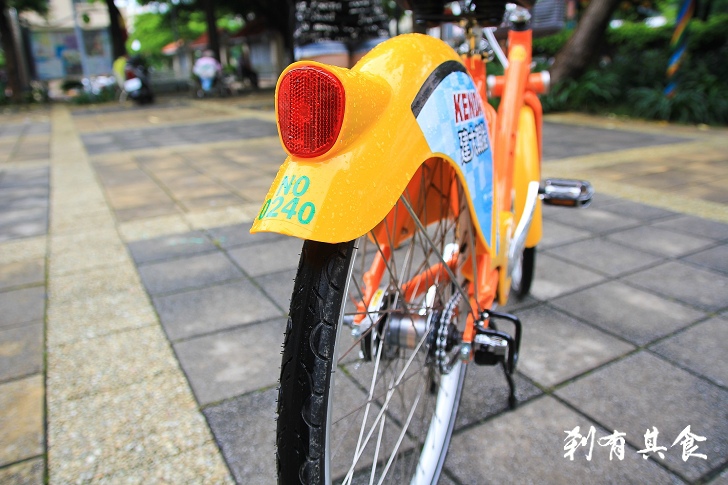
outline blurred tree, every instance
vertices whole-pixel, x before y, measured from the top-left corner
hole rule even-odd
[[[293,34],[295,26],[295,0],[249,0],[244,3],[245,11],[238,12],[246,16],[257,17],[264,19],[267,27],[279,33],[283,40],[284,48],[288,54],[289,59],[293,60]],[[236,0],[217,0],[229,3],[236,4]]]
[[[11,99],[16,102],[22,101],[22,89],[18,69],[18,61],[16,58],[16,45],[11,26],[9,9],[14,9],[19,13],[25,11],[34,11],[41,15],[46,15],[48,11],[48,0],[0,0],[0,39],[5,59],[5,67],[8,80],[8,87],[12,92]]]
[[[573,79],[584,73],[587,68],[593,60],[600,44],[604,37],[606,29],[621,0],[590,0],[577,24],[573,34],[564,46],[556,55],[554,62],[550,70],[552,82],[557,84],[567,79]]]
[[[107,5],[109,17],[109,31],[112,47],[112,59],[116,59],[121,56],[123,56],[127,53],[125,44],[128,36],[125,22],[121,13],[115,4],[113,0],[104,0],[106,5]]]
[[[263,18],[267,27],[280,33],[284,41],[284,47],[289,51],[292,59],[293,45],[292,35],[294,26],[294,0],[248,0],[244,2],[237,0],[136,0],[140,5],[155,5],[157,13],[163,14],[164,22],[158,26],[172,31],[179,26],[181,39],[193,40],[202,33],[193,28],[196,33],[192,38],[185,37],[183,30],[185,19],[204,22],[209,41],[209,47],[215,52],[215,56],[219,59],[219,39],[218,32],[221,27],[231,31],[242,26],[243,22],[230,19],[248,19]],[[124,21],[113,0],[104,0],[108,6],[110,22],[110,32],[113,44],[113,54],[115,58],[126,53],[125,43],[135,38],[133,34],[127,39]],[[180,20],[175,27],[174,16],[179,16]],[[137,29],[138,17],[135,21],[135,30]],[[193,15],[195,12],[202,15]]]
[[[163,47],[175,40],[174,32],[175,28],[180,39],[187,41],[193,40],[200,36],[207,28],[201,13],[197,12],[189,12],[175,13],[175,17],[167,13],[146,12],[135,17],[134,28],[129,37],[128,42],[139,40],[141,47],[141,53],[146,57],[153,57],[160,54]],[[177,22],[174,27],[171,22]]]
[[[164,46],[179,39],[185,42],[191,42],[207,31],[207,24],[204,12],[192,10],[188,8],[179,9],[175,7],[170,8],[166,5],[162,5],[157,10],[144,13],[135,17],[133,32],[129,34],[128,44],[138,39],[141,46],[140,53],[153,62],[160,57],[161,51]],[[217,29],[235,33],[244,25],[244,21],[237,15],[227,14],[216,18]]]
[[[218,29],[220,25],[220,19],[227,17],[237,17],[249,20],[259,18],[264,20],[267,27],[280,33],[284,41],[285,46],[292,54],[293,50],[292,36],[294,17],[294,0],[247,0],[243,2],[236,0],[136,0],[143,5],[154,4],[165,5],[170,9],[174,8],[176,13],[182,17],[185,13],[198,12],[202,14],[205,22],[209,41],[209,47],[215,51],[215,55],[219,60],[219,44]]]
[[[574,32],[569,40],[557,54],[554,63],[550,70],[553,83],[576,78],[585,72],[587,68],[598,60],[597,54],[604,39],[607,27],[612,18],[635,22],[641,22],[649,17],[664,16],[668,22],[674,22],[680,1],[676,0],[582,0],[578,2],[580,19]],[[722,11],[728,11],[728,0],[698,0],[697,17],[704,20],[711,14],[716,14]]]
[[[205,13],[205,17],[207,25],[208,43],[208,48],[213,51],[215,57],[219,62],[221,58],[220,53],[220,46],[216,18],[216,0],[199,0],[202,2],[202,6]]]
[[[111,41],[112,53],[112,59],[116,59],[121,56],[126,55],[126,41],[128,36],[125,21],[121,13],[113,0],[86,0],[90,3],[101,1],[106,5],[109,17],[109,36]]]

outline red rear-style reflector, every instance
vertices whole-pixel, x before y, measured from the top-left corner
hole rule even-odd
[[[293,155],[301,157],[315,157],[323,154],[332,148],[339,134],[343,121],[345,105],[344,87],[335,75],[319,67],[306,66],[289,70],[280,82],[278,93],[277,107],[281,138],[286,149]]]

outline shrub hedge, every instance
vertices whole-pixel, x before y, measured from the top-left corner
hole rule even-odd
[[[568,80],[553,88],[542,100],[546,111],[575,110],[594,112],[609,112],[631,116],[688,123],[728,124],[728,53],[728,14],[719,14],[705,21],[693,20],[689,26],[687,55],[676,77],[678,87],[675,95],[669,99],[662,93],[667,83],[666,70],[671,52],[669,45],[674,26],[652,28],[640,23],[625,23],[621,27],[608,30],[604,47],[589,70],[578,79]],[[564,31],[552,36],[534,40],[534,56],[552,57],[567,41],[572,32]]]

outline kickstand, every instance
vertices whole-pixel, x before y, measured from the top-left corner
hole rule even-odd
[[[514,369],[508,366],[505,360],[501,360],[500,362],[509,386],[509,395],[508,399],[509,409],[514,410],[517,406],[516,388],[512,373]],[[490,326],[492,329],[497,331],[497,326],[493,318],[490,320]],[[520,320],[516,323],[518,330],[517,336],[520,342]],[[503,319],[504,314],[495,314]],[[493,316],[491,312],[491,317]]]
[[[512,374],[508,372],[505,361],[501,360],[501,366],[503,370],[509,386],[509,393],[508,402],[510,410],[514,410],[517,406],[516,389],[514,380]]]

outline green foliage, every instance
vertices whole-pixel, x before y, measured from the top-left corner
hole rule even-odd
[[[180,38],[190,41],[194,40],[207,30],[207,25],[205,19],[204,13],[199,11],[189,12],[180,11],[180,19],[178,22],[178,29]]]
[[[706,2],[705,9],[705,15],[708,16],[723,14],[728,14],[728,0],[713,0],[709,2]],[[698,8],[702,7],[702,5],[699,5]]]
[[[728,12],[714,15],[704,22],[696,21],[690,23],[689,30],[689,34],[688,43],[690,51],[715,49],[725,45],[726,43],[728,24]]]
[[[533,49],[534,57],[537,56],[554,57],[559,50],[564,46],[574,31],[570,29],[564,29],[557,33],[552,35],[551,35],[533,39]]]
[[[23,92],[23,96],[21,102],[26,104],[35,103],[45,103],[49,101],[47,89],[44,85],[40,85],[36,82],[31,82],[32,91]],[[9,105],[13,100],[5,95],[5,90],[6,84],[0,80],[0,106]]]
[[[640,87],[654,87],[666,79],[666,70],[669,60],[669,49],[650,49],[648,50],[621,50],[612,57],[610,62],[598,70],[607,70],[617,76],[621,85],[625,88]]]
[[[667,83],[666,70],[671,52],[669,44],[674,26],[650,28],[642,24],[625,23],[621,28],[608,30],[606,49],[599,57],[606,60],[575,80],[568,80],[553,88],[551,93],[541,98],[546,111],[573,110],[595,112],[616,112],[632,116],[689,123],[728,124],[728,65],[725,61],[728,57],[728,15],[717,15],[704,22],[695,20],[689,25],[688,54],[676,77],[678,87],[674,97],[668,98],[662,93]]]
[[[217,26],[221,29],[231,33],[237,32],[243,27],[245,23],[241,17],[236,15],[229,15],[231,14],[222,16],[217,19]]]
[[[170,11],[163,13],[148,12],[138,15],[135,19],[133,32],[131,32],[127,41],[127,51],[131,54],[136,53],[130,48],[133,41],[138,40],[141,46],[139,53],[148,61],[149,65],[158,67],[164,65],[166,61],[161,52],[163,47],[175,40],[175,31],[179,39],[189,42],[196,39],[207,30],[203,12],[193,12],[186,10],[180,10],[173,16]]]
[[[127,41],[127,46],[128,52],[132,52],[130,48],[131,44],[134,40],[138,40],[141,44],[141,48],[140,52],[144,55],[148,55],[161,52],[162,47],[168,44],[174,40],[173,33],[164,16],[160,14],[150,13],[143,13],[135,17],[134,24],[134,29]]]
[[[199,11],[180,9],[175,11],[173,16],[171,10],[161,13],[150,12],[141,14],[136,17],[134,23],[134,29],[127,41],[127,49],[131,53],[131,43],[137,39],[141,45],[139,53],[149,60],[152,65],[159,65],[162,58],[161,53],[162,48],[175,40],[175,31],[178,38],[188,42],[195,40],[207,30],[204,13]],[[236,32],[244,25],[240,16],[226,15],[218,18],[217,23],[218,27],[229,32]]]
[[[664,82],[659,84],[655,87],[641,87],[628,90],[628,101],[634,115],[641,117],[688,123],[728,124],[728,84],[725,77],[716,71],[710,64],[701,59],[689,59],[679,72],[676,79],[678,87],[674,96],[670,98],[664,97],[663,90]],[[723,53],[715,56],[727,55],[728,46],[722,49]],[[723,66],[714,66],[718,68]]]
[[[618,28],[608,29],[606,33],[607,41],[609,48],[624,51],[631,51],[665,47],[669,42],[674,28],[671,24],[656,28],[652,28],[643,23],[638,23],[626,22]]]
[[[591,112],[598,112],[603,106],[613,104],[621,95],[620,79],[615,73],[601,70],[590,70],[577,80],[569,80],[559,85],[550,93],[541,99],[545,110],[550,111],[569,109]]]
[[[191,41],[197,38],[206,31],[206,26],[203,13],[181,11],[174,17],[168,14],[155,13],[151,12],[141,14],[136,17],[134,23],[134,29],[127,42],[128,46],[135,40],[139,40],[142,47],[140,52],[147,55],[160,53],[162,48],[174,40],[175,29],[180,39],[187,41]]]
[[[502,65],[497,59],[487,63],[486,67],[487,75],[491,75],[498,76],[504,74],[504,69]]]
[[[83,105],[88,104],[103,103],[117,100],[117,93],[115,87],[105,87],[97,94],[87,91],[82,90],[70,100],[74,104],[79,104]]]
[[[715,86],[707,88],[700,86],[696,88],[683,88],[677,91],[674,97],[668,98],[659,90],[647,88],[637,88],[629,92],[628,98],[632,106],[631,114],[639,117],[685,123],[728,124],[728,90]]]

